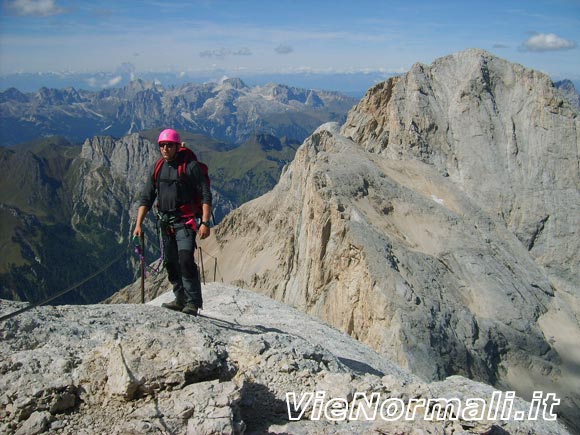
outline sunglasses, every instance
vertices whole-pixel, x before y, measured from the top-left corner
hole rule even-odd
[[[168,148],[172,148],[177,145],[175,144],[177,143],[168,142],[170,143],[159,143],[159,147],[161,148],[165,147]]]

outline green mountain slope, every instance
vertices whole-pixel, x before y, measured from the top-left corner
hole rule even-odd
[[[72,146],[61,138],[55,137],[27,143],[11,149],[0,148],[0,233],[0,296],[17,299],[36,300],[50,294],[54,285],[68,282],[68,275],[72,279],[79,268],[77,252],[84,249],[72,234],[66,223],[70,218],[72,207],[72,176],[71,166],[80,153],[80,148]],[[65,268],[59,266],[66,262],[69,266]]]
[[[120,259],[104,274],[53,303],[89,303],[101,301],[136,278],[138,259],[130,245],[131,232],[138,194],[148,169],[159,156],[156,141],[159,128],[123,138],[97,137],[87,140],[82,147],[72,145],[58,137],[47,138],[0,150],[0,298],[38,302],[83,280],[116,258]],[[255,136],[240,146],[231,145],[197,134],[181,131],[182,138],[209,167],[215,199],[215,216],[218,221],[233,208],[268,191],[275,185],[284,166],[293,159],[298,143],[264,134]],[[154,218],[150,216],[149,223],[147,256],[150,262],[160,254],[155,249]]]
[[[294,141],[290,141],[284,138],[281,140],[273,136],[261,134],[254,137],[240,146],[232,150],[216,153],[208,153],[206,161],[210,168],[213,185],[226,198],[239,205],[263,194],[271,189],[277,182],[283,167],[293,159],[299,144]]]

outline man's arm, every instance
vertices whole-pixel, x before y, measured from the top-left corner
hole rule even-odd
[[[210,222],[211,216],[211,205],[207,204],[203,203],[205,204],[202,204],[202,222]],[[210,236],[211,231],[209,226],[204,224],[201,224],[198,230],[198,234],[200,238],[200,239],[204,239]]]
[[[137,216],[136,225],[133,234],[135,236],[141,237],[143,234],[142,225],[146,215],[149,210],[148,206],[143,205],[139,207]]]
[[[199,187],[199,193],[201,194],[202,202],[202,222],[210,222],[211,218],[212,202],[212,194],[208,183],[199,164],[197,165],[192,165],[192,169],[196,182]],[[201,240],[207,238],[211,233],[209,225],[201,224],[198,230],[198,234]]]
[[[135,236],[142,237],[143,234],[142,225],[146,215],[153,205],[157,195],[155,187],[153,181],[153,176],[149,176],[144,186],[139,199],[139,205],[136,223],[135,228],[133,234]],[[153,168],[151,168],[149,172],[153,175]]]

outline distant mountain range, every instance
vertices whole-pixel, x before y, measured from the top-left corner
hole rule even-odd
[[[92,91],[99,91],[105,89],[126,87],[131,81],[138,79],[153,83],[159,83],[166,87],[179,87],[189,83],[205,83],[218,81],[225,77],[232,77],[227,71],[215,71],[191,74],[185,73],[142,72],[136,73],[130,65],[122,70],[107,72],[94,72],[90,73],[70,72],[17,73],[0,76],[0,90],[5,90],[13,87],[24,92],[35,92],[42,87],[53,88],[65,88],[72,87]],[[380,71],[361,71],[359,72],[347,72],[321,73],[311,72],[289,73],[254,74],[235,75],[251,86],[258,86],[270,83],[283,83],[289,86],[310,89],[337,91],[358,98],[362,97],[369,87],[399,73]]]
[[[334,92],[317,91],[276,84],[249,87],[241,79],[226,79],[221,81],[203,84],[185,84],[179,87],[165,88],[161,85],[139,80],[132,81],[126,87],[93,92],[73,88],[57,89],[42,88],[36,93],[24,93],[13,87],[0,93],[0,145],[7,146],[46,136],[59,135],[74,143],[80,143],[90,136],[107,135],[117,137],[152,128],[171,127],[205,135],[230,143],[241,144],[255,134],[268,134],[302,142],[319,124],[329,121],[343,121],[347,111],[357,102],[353,98]]]

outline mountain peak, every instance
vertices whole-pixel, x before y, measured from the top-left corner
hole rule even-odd
[[[570,333],[580,341],[580,329],[577,324],[579,292],[576,271],[580,270],[580,177],[578,112],[564,99],[545,74],[504,61],[481,50],[470,50],[436,60],[432,65],[416,64],[408,73],[376,85],[350,112],[344,125],[325,124],[307,138],[273,190],[228,215],[216,230],[216,245],[210,253],[229,264],[223,277],[311,313],[370,345],[426,379],[434,379],[460,373],[497,385],[510,386],[527,397],[534,391],[506,373],[518,373],[518,379],[541,379],[542,388],[579,400],[580,378],[566,361],[575,361],[567,345]],[[560,408],[569,421],[580,421],[574,402]],[[563,376],[545,376],[544,367],[558,367]],[[243,242],[244,252],[236,248]]]
[[[573,107],[580,111],[580,96],[573,82],[569,80],[565,79],[566,80],[559,81],[555,83],[555,87],[559,89],[567,100],[571,103]]]
[[[157,88],[157,86],[155,83],[146,81],[141,79],[137,79],[130,81],[128,85],[127,84],[126,89],[133,91],[140,91]]]
[[[221,80],[220,84],[223,85],[239,90],[242,89],[249,87],[239,78],[225,78]]]
[[[13,87],[9,88],[4,91],[0,92],[0,103],[7,101],[13,101],[21,103],[25,103],[28,102],[28,97],[23,93],[17,89]]]

